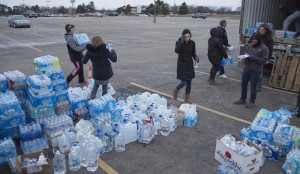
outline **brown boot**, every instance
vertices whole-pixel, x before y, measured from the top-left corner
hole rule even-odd
[[[185,98],[184,102],[189,104],[193,104],[192,103],[189,99],[190,98],[190,94],[185,94]]]
[[[174,89],[173,92],[173,99],[176,100],[177,100],[179,90],[178,89]]]

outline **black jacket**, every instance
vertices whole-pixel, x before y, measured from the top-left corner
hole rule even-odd
[[[221,30],[222,32],[222,37],[223,45],[227,46],[226,47],[230,46],[228,42],[227,32],[226,32],[225,28],[223,28],[219,26],[217,28]]]
[[[220,61],[223,57],[225,58],[229,57],[228,56],[223,46],[223,39],[222,41],[223,31],[221,29],[217,28],[213,28],[210,30],[210,34],[211,36],[208,41],[208,54],[207,54],[210,59],[216,59],[214,60]]]
[[[190,40],[187,44],[180,40],[182,39],[180,37],[179,39],[176,43],[175,50],[176,53],[178,53],[177,70],[177,79],[183,80],[187,80],[191,79],[195,77],[194,67],[193,60],[197,58],[195,44],[196,43],[192,40]]]
[[[83,59],[83,63],[85,64],[87,63],[89,59],[91,59],[92,65],[93,70],[92,75],[95,80],[103,81],[108,80],[113,76],[113,72],[110,61],[115,62],[117,61],[117,56],[115,51],[111,49],[111,53],[106,47],[106,45],[101,45],[97,47],[93,47],[93,46],[89,44],[85,47],[87,48],[87,52],[84,57]]]
[[[262,42],[268,47],[269,51],[268,60],[272,57],[274,44],[274,40],[272,39],[268,39],[265,35],[261,35],[262,39]],[[249,41],[249,45],[250,44],[252,39],[254,35],[252,35]]]

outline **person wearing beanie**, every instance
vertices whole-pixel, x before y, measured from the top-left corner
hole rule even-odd
[[[250,56],[244,60],[244,67],[242,75],[241,86],[241,96],[239,100],[233,103],[239,105],[246,104],[245,107],[247,108],[251,108],[255,106],[256,94],[256,88],[257,82],[261,73],[263,69],[263,66],[267,61],[269,54],[269,50],[267,46],[262,42],[262,37],[261,35],[256,33],[251,38],[251,42],[245,50],[245,54]],[[249,102],[246,103],[247,95],[247,89],[249,81],[250,81],[251,87],[251,91],[250,98]]]
[[[65,38],[66,44],[68,51],[69,57],[71,61],[74,65],[75,66],[74,70],[70,73],[66,80],[68,86],[74,77],[78,75],[78,84],[82,84],[86,83],[86,82],[84,78],[84,73],[82,61],[83,55],[82,51],[86,49],[86,46],[79,46],[75,40],[74,36],[73,35],[75,31],[75,26],[70,24],[66,24],[65,29],[67,33],[65,33],[64,38]]]
[[[195,42],[191,39],[192,35],[189,29],[184,29],[181,36],[177,41],[175,47],[175,51],[178,55],[177,66],[177,78],[181,81],[176,87],[173,91],[173,96],[174,100],[176,100],[178,96],[179,90],[185,86],[186,86],[185,97],[184,101],[187,103],[191,104],[190,97],[191,88],[192,84],[192,80],[195,76],[194,65],[194,60],[199,63],[199,59],[196,53],[196,46]]]
[[[219,24],[221,25],[216,28],[220,29],[222,32],[222,39],[221,39],[223,43],[223,46],[226,47],[230,47],[229,42],[228,44],[228,39],[226,29],[225,29],[227,26],[227,21],[225,20],[221,20]],[[223,65],[221,65],[222,59],[220,59],[220,70],[219,77],[223,78],[227,78],[227,76],[225,74],[225,70]]]

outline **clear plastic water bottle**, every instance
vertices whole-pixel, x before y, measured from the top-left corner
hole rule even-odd
[[[66,155],[62,154],[58,151],[56,151],[54,155],[53,162],[53,168],[54,174],[65,174],[66,172],[65,156]]]
[[[96,150],[94,146],[94,143],[90,142],[90,144],[89,142],[86,148],[87,148],[87,160],[88,162],[87,171],[94,172],[98,169],[98,153],[97,155]]]
[[[87,153],[88,151],[87,150],[86,141],[85,141],[81,143],[80,146],[81,161],[81,166],[86,167],[88,166],[87,157]]]
[[[125,151],[125,140],[123,135],[122,134],[118,134],[115,138],[115,146],[114,144],[115,149],[117,152],[121,152]]]
[[[74,144],[71,149],[69,155],[68,153],[69,165],[69,169],[72,171],[78,171],[81,167],[81,161],[80,156],[81,158],[80,150],[79,146],[76,144]]]
[[[166,136],[168,136],[170,132],[170,124],[169,119],[165,118],[163,118],[160,123],[161,129],[161,135]]]
[[[66,153],[68,152],[70,147],[68,146],[70,146],[68,137],[66,135],[64,131],[63,134],[58,138],[59,144],[59,151],[62,153]]]

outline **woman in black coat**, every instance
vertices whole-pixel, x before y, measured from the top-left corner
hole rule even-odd
[[[208,41],[208,58],[212,65],[211,71],[210,72],[209,85],[214,85],[216,84],[214,80],[217,72],[218,71],[220,70],[220,61],[224,56],[224,58],[228,58],[227,54],[223,46],[223,41],[222,39],[223,33],[222,29],[218,28],[213,28],[210,30],[210,34],[211,36]]]
[[[113,73],[110,61],[115,62],[117,61],[117,56],[115,50],[112,49],[111,51],[106,48],[106,45],[103,40],[100,36],[96,36],[92,38],[92,44],[87,45],[87,53],[86,53],[84,58],[83,59],[83,63],[86,64],[90,58],[92,62],[93,71],[92,74],[94,81],[94,86],[91,93],[91,99],[94,99],[96,95],[99,85],[102,85],[102,95],[108,94],[107,93],[107,89],[109,80],[113,75]]]
[[[187,29],[183,30],[182,35],[176,43],[175,52],[178,53],[177,70],[177,79],[181,80],[182,81],[178,84],[173,92],[173,97],[175,100],[177,99],[179,90],[185,86],[186,86],[185,101],[185,103],[193,103],[189,100],[190,96],[190,95],[192,80],[195,76],[193,59],[199,62],[199,58],[196,54],[196,47],[195,43],[192,39],[191,41],[191,35],[192,37],[190,30]]]

